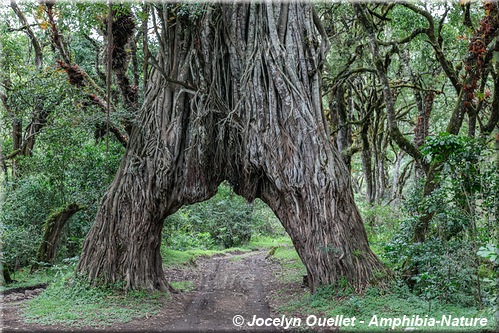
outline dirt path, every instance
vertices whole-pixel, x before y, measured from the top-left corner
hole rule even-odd
[[[196,290],[186,293],[174,294],[173,299],[154,316],[147,318],[134,319],[127,323],[118,323],[112,327],[92,328],[83,328],[84,331],[136,331],[159,332],[180,332],[261,331],[261,328],[246,326],[255,317],[260,318],[269,318],[272,314],[268,296],[276,286],[273,271],[278,264],[265,259],[266,251],[255,252],[200,259],[197,268],[177,270],[173,269],[166,272],[170,280],[184,281],[188,279],[194,282],[196,286]],[[20,332],[53,331],[78,331],[83,330],[68,327],[25,324],[19,316],[21,301],[10,303],[5,303],[2,312],[3,330]],[[233,321],[234,316],[243,316],[245,323],[240,326],[234,326]],[[264,331],[270,331],[267,326]]]
[[[233,325],[233,318],[238,315],[248,320],[254,316],[267,319],[270,315],[270,310],[267,300],[267,295],[263,282],[268,279],[266,268],[268,264],[264,258],[265,253],[259,252],[248,255],[235,255],[227,257],[219,257],[205,262],[201,270],[205,272],[199,291],[195,293],[182,316],[170,325],[173,331],[200,331],[204,332],[215,331],[233,331],[237,329],[244,331],[249,329],[244,326],[240,327]]]

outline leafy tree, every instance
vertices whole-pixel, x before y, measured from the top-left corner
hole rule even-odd
[[[50,26],[44,15],[46,7],[42,5],[27,4],[21,6],[12,1],[11,6],[12,12],[2,11],[3,22],[0,26],[3,32],[1,38],[2,55],[1,70],[2,89],[0,93],[3,107],[1,117],[6,124],[12,124],[10,128],[2,126],[2,150],[7,156],[2,155],[4,174],[2,189],[6,190],[0,220],[4,227],[2,234],[4,272],[40,262],[52,262],[58,258],[78,255],[81,250],[81,242],[95,215],[95,207],[109,181],[109,173],[113,172],[122,153],[111,141],[109,148],[97,144],[93,137],[94,131],[92,124],[103,121],[94,113],[94,107],[84,103],[86,94],[67,83],[67,74],[55,65],[57,56],[46,46],[53,42],[45,32]],[[76,201],[78,207],[86,207],[86,211],[72,217],[78,210],[71,209]],[[52,228],[50,221],[57,221],[56,228]],[[70,217],[73,223],[65,226]],[[71,45],[78,49],[79,43]],[[34,59],[30,51],[34,49]],[[64,51],[69,52],[66,44]]]

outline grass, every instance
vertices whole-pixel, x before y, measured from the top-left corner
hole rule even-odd
[[[169,298],[166,294],[158,292],[151,293],[143,291],[133,291],[125,293],[117,288],[97,288],[89,286],[86,282],[73,278],[71,273],[58,279],[53,283],[39,296],[27,302],[22,315],[27,323],[36,323],[45,325],[58,324],[77,327],[90,326],[108,326],[118,322],[128,322],[134,318],[147,317],[155,314],[160,307],[167,302]]]
[[[292,242],[290,237],[288,236],[270,237],[272,236],[255,236],[251,238],[250,242],[243,247],[254,250],[269,249],[276,246],[285,246],[287,245],[292,246]]]
[[[163,260],[163,265],[167,267],[195,265],[196,260],[201,257],[210,257],[218,255],[224,255],[230,253],[237,253],[269,249],[277,246],[281,247],[286,246],[292,246],[291,239],[287,236],[282,236],[277,238],[273,238],[268,236],[256,236],[252,238],[250,242],[239,247],[234,247],[221,250],[209,250],[193,249],[182,251],[170,249],[164,246],[161,247],[161,253]]]
[[[30,276],[27,271],[18,272],[16,277],[20,282],[9,287],[24,286],[53,281],[41,296],[27,302],[23,316],[28,323],[55,324],[78,327],[89,326],[107,326],[120,322],[128,322],[134,318],[147,317],[156,313],[160,307],[168,303],[169,297],[163,293],[131,292],[125,293],[116,288],[92,288],[85,283],[73,278],[75,262],[69,264],[45,269]],[[430,317],[440,320],[443,315],[457,317],[484,317],[488,319],[488,324],[485,329],[494,330],[493,316],[484,310],[456,305],[440,303],[436,301],[430,303],[408,291],[404,284],[399,285],[394,282],[389,291],[370,288],[362,295],[354,294],[346,283],[321,289],[313,296],[305,289],[301,289],[293,295],[289,295],[290,291],[284,287],[276,291],[275,296],[281,298],[280,306],[277,310],[280,315],[304,318],[314,315],[320,318],[333,318],[337,315],[348,317],[356,317],[357,325],[353,327],[342,327],[341,331],[388,331],[391,327],[368,325],[375,316],[380,319],[417,315],[421,318]],[[289,238],[254,237],[250,243],[241,247],[222,250],[189,250],[184,252],[161,248],[165,266],[183,267],[194,265],[197,258],[258,250],[268,250],[273,253],[271,257],[279,262],[279,269],[275,271],[276,276],[285,286],[301,284],[306,271]],[[175,289],[188,292],[197,288],[192,281],[170,282]],[[447,331],[453,327],[422,327],[427,331],[443,330]],[[475,331],[481,327],[470,327],[470,331]]]
[[[279,261],[282,269],[281,271],[277,273],[277,278],[283,282],[292,283],[302,283],[303,276],[307,274],[306,269],[304,265],[293,247],[278,247],[274,253],[273,258]]]
[[[382,318],[403,318],[404,315],[410,318],[417,315],[421,318],[434,318],[441,321],[443,315],[455,318],[487,318],[488,325],[484,327],[473,327],[457,328],[460,331],[476,331],[483,330],[494,331],[496,324],[492,315],[488,309],[479,310],[478,308],[453,304],[447,304],[436,301],[429,302],[409,292],[406,285],[402,282],[394,282],[389,290],[380,290],[373,287],[369,289],[362,295],[356,294],[349,288],[348,283],[341,283],[336,287],[329,286],[319,290],[313,296],[309,292],[297,293],[291,297],[286,290],[279,290],[275,296],[286,302],[277,309],[278,315],[285,315],[289,318],[299,317],[303,319],[303,323],[300,328],[306,329],[305,319],[310,315],[314,315],[320,318],[333,318],[340,314],[346,317],[356,317],[357,325],[353,327],[342,327],[339,331],[381,331],[392,330],[392,327],[380,326]],[[279,261],[281,268],[276,274],[277,278],[284,283],[302,284],[302,276],[306,274],[306,270],[294,248],[283,246],[276,249],[273,258]],[[427,326],[417,328],[426,331],[445,331],[456,330],[456,327]],[[375,326],[375,320],[369,325],[375,315],[378,320],[378,326]],[[399,331],[406,327],[398,327]],[[364,321],[363,325],[358,321]],[[315,330],[319,327],[311,327]]]
[[[431,306],[424,300],[412,294],[406,288],[395,285],[390,291],[382,291],[375,288],[368,289],[364,295],[356,295],[347,288],[339,288],[328,287],[321,289],[314,295],[308,295],[297,301],[283,305],[278,310],[281,314],[297,316],[305,318],[311,314],[321,318],[329,318],[343,315],[346,318],[356,317],[357,325],[353,327],[342,327],[340,331],[385,331],[393,328],[385,325],[381,326],[381,318],[403,318],[404,315],[409,318],[417,315],[421,318],[434,318],[441,321],[443,315],[447,316],[471,318],[487,318],[489,324],[485,327],[475,327],[459,328],[460,331],[465,330],[474,331],[481,330],[493,330],[495,326],[493,316],[485,310],[433,302]],[[449,331],[457,327],[428,326],[423,327],[419,325],[418,330],[427,331]],[[406,326],[397,329],[404,329]]]
[[[40,270],[35,274],[29,274],[29,266],[28,268],[24,268],[12,274],[11,278],[18,282],[11,283],[8,286],[4,285],[0,285],[0,292],[2,292],[17,288],[22,288],[29,287],[41,284],[46,284],[52,281],[54,276],[54,272],[50,269],[45,268]]]
[[[52,282],[56,276],[65,275],[73,271],[77,261],[77,258],[67,258],[69,259],[64,259],[62,264],[56,265],[49,267],[43,267],[39,269],[34,273],[30,273],[30,267],[26,267],[19,270],[11,274],[11,278],[17,282],[12,283],[7,286],[3,285],[0,285],[0,292],[2,292],[17,288],[23,288],[30,287],[42,284],[48,284]]]
[[[232,248],[221,250],[192,250],[182,251],[163,248],[162,247],[161,252],[163,260],[163,265],[166,267],[179,267],[184,266],[195,265],[197,259],[201,257],[210,257],[218,255],[223,255],[228,253],[237,252],[247,252],[251,249],[243,248]]]
[[[176,282],[169,282],[172,287],[178,291],[183,292],[189,292],[195,290],[196,288],[195,284],[191,281],[180,281]]]

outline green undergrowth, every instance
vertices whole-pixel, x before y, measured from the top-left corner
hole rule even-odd
[[[155,314],[160,307],[167,302],[169,298],[168,294],[157,292],[135,291],[123,292],[118,286],[112,287],[92,287],[85,281],[74,278],[70,275],[59,279],[48,286],[42,294],[26,303],[22,315],[27,323],[36,323],[44,325],[52,325],[56,324],[74,327],[97,326],[109,326],[118,322],[127,322],[135,318],[148,317]]]
[[[178,291],[183,292],[188,292],[192,291],[196,289],[196,285],[191,281],[179,281],[175,282],[169,282],[172,287]]]
[[[77,257],[62,264],[41,269],[29,275],[29,268],[16,272],[14,278],[20,282],[12,284],[7,288],[2,286],[3,290],[20,287],[27,287],[44,283],[48,284],[46,290],[37,297],[25,303],[22,316],[27,323],[36,323],[44,325],[60,325],[74,327],[97,326],[107,326],[120,322],[124,323],[136,318],[147,317],[156,313],[159,308],[168,302],[169,297],[164,293],[139,291],[123,292],[121,286],[99,287],[92,287],[86,282],[73,277],[77,261]],[[224,255],[235,253],[248,253],[252,251],[266,249],[291,243],[285,237],[274,239],[270,237],[255,237],[253,241],[241,247],[236,247],[220,250],[207,250],[193,249],[185,251],[172,250],[162,246],[161,251],[165,268],[176,267],[195,266],[197,258]],[[192,281],[177,281],[171,283],[172,287],[179,291],[190,292],[196,287]]]
[[[472,307],[441,302],[437,300],[428,301],[411,293],[403,282],[394,281],[388,290],[382,290],[372,287],[363,294],[357,294],[345,283],[339,283],[337,287],[329,286],[321,289],[312,295],[305,289],[294,291],[295,295],[289,295],[291,291],[277,291],[276,297],[280,298],[282,304],[277,310],[280,315],[284,315],[288,318],[303,318],[302,323],[298,330],[302,329],[306,331],[307,327],[305,321],[308,316],[314,315],[318,318],[335,318],[337,314],[346,317],[356,317],[357,325],[353,327],[342,326],[340,331],[382,331],[393,330],[392,327],[381,326],[381,318],[403,318],[404,315],[409,318],[417,315],[421,318],[434,318],[441,321],[443,315],[455,318],[487,318],[487,326],[457,327],[446,327],[436,326],[417,327],[418,330],[429,331],[494,331],[496,325],[490,308],[479,309]],[[278,280],[285,284],[301,284],[307,271],[293,247],[277,247],[272,257],[279,262],[280,267],[275,273]],[[397,331],[402,331],[407,327],[393,327]],[[378,326],[374,325],[377,318]],[[361,325],[359,321],[365,321]],[[373,324],[369,325],[374,318]],[[315,325],[314,329],[320,328]]]
[[[275,237],[267,236],[257,236],[253,237],[250,241],[245,247],[256,250],[268,249],[274,247],[280,247],[293,246],[292,242],[290,237],[286,235],[287,236],[279,236]]]
[[[232,253],[242,253],[251,251],[266,250],[276,247],[281,248],[293,246],[291,240],[288,236],[283,236],[275,238],[266,236],[257,236],[252,238],[250,242],[239,247],[233,247],[219,250],[211,249],[206,250],[200,249],[191,249],[182,251],[171,249],[165,246],[161,246],[161,253],[163,260],[163,265],[167,267],[195,265],[198,258],[225,255]]]
[[[166,267],[196,265],[196,259],[203,257],[209,257],[221,255],[225,255],[230,253],[247,252],[251,249],[241,248],[232,248],[221,250],[192,250],[182,251],[163,248],[162,247],[161,252],[163,260],[163,265]]]
[[[281,246],[276,248],[272,256],[276,260],[278,260],[280,264],[281,270],[277,271],[276,275],[279,280],[286,283],[299,283],[301,284],[303,280],[303,276],[307,274],[306,269],[304,265],[298,255],[295,249],[291,246]]]
[[[0,292],[4,292],[13,289],[30,287],[43,284],[47,284],[53,280],[54,276],[53,272],[49,269],[45,268],[40,270],[35,274],[30,274],[29,268],[24,268],[17,271],[11,277],[15,282],[11,283],[7,285],[0,285]]]
[[[13,289],[33,287],[39,285],[49,284],[60,276],[69,274],[73,272],[78,261],[78,257],[64,259],[60,264],[49,266],[41,267],[31,274],[30,267],[25,267],[11,273],[11,277],[15,282],[5,285],[0,285],[0,292],[5,292]]]
[[[336,318],[337,315],[350,318],[355,317],[357,324],[353,327],[342,326],[340,331],[380,331],[393,330],[402,331],[409,326],[388,326],[389,321],[381,322],[382,318],[393,319],[398,318],[403,319],[405,315],[409,319],[418,316],[423,319],[432,318],[440,321],[443,316],[452,316],[452,318],[487,318],[487,326],[483,327],[479,326],[465,327],[429,326],[428,321],[426,326],[421,325],[416,328],[423,331],[461,331],[465,330],[474,331],[486,330],[490,331],[495,328],[495,323],[492,315],[486,309],[482,310],[470,307],[462,307],[450,304],[445,304],[434,301],[430,303],[410,293],[405,287],[395,285],[388,291],[383,291],[376,288],[370,288],[363,295],[355,294],[348,288],[340,288],[327,287],[319,290],[316,294],[304,296],[300,300],[287,303],[279,308],[280,314],[291,315],[306,318],[311,314],[321,318]]]

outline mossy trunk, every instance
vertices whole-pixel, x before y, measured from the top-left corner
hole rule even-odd
[[[2,278],[0,285],[6,284],[5,285],[13,283],[15,281],[11,278],[9,270],[3,263],[1,269],[1,274]]]
[[[76,213],[84,208],[76,203],[72,203],[62,209],[50,215],[50,216],[45,223],[45,230],[37,254],[35,263],[31,267],[31,271],[33,271],[40,267],[41,263],[52,264],[56,256],[57,245],[64,227],[70,218]]]

